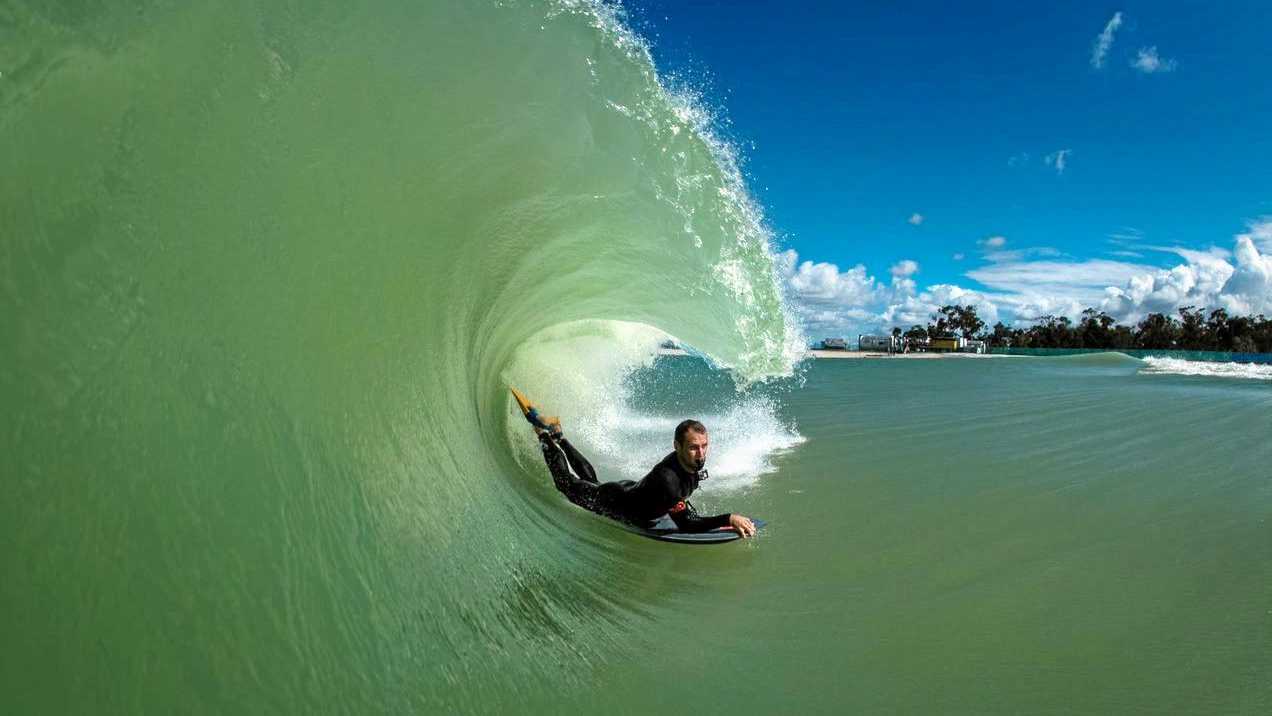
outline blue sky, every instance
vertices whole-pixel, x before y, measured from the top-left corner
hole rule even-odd
[[[811,333],[846,334],[876,326],[925,321],[932,307],[949,301],[974,302],[990,317],[1020,322],[1045,313],[1073,313],[1092,304],[1130,322],[1148,312],[1192,304],[1272,314],[1272,26],[1270,5],[1252,2],[1056,3],[984,2],[957,6],[934,2],[858,3],[827,2],[777,3],[628,0],[629,20],[649,41],[657,64],[672,86],[689,86],[728,119],[719,130],[743,154],[750,187],[779,238],[785,278]]]

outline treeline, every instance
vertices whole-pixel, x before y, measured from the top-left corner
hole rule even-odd
[[[999,322],[989,329],[978,316],[974,306],[951,305],[942,307],[927,326],[914,326],[903,333],[900,328],[893,328],[893,335],[902,335],[912,341],[957,335],[984,340],[990,347],[1195,350],[1246,353],[1272,353],[1272,320],[1262,316],[1230,316],[1225,309],[1204,310],[1193,306],[1179,308],[1178,317],[1154,312],[1133,326],[1119,324],[1110,316],[1093,308],[1086,309],[1076,323],[1064,316],[1044,316],[1027,328],[1014,328]]]

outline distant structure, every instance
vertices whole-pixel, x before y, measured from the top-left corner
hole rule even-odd
[[[986,342],[982,340],[969,339],[959,336],[943,336],[929,339],[924,349],[933,352],[957,352],[981,354],[986,353]]]
[[[934,337],[930,339],[925,349],[930,352],[953,352],[958,351],[962,347],[963,341],[962,337],[950,336],[945,336],[941,337]]]
[[[864,351],[894,353],[904,352],[902,340],[899,336],[885,335],[867,335],[863,334],[858,336],[858,351]]]
[[[844,338],[824,338],[821,344],[821,350],[848,350],[848,347]]]

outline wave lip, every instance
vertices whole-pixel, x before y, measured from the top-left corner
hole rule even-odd
[[[1181,375],[1252,380],[1272,381],[1272,365],[1248,363],[1212,362],[1190,361],[1182,359],[1165,357],[1146,357],[1142,359],[1145,365],[1139,372],[1140,374],[1157,375]]]

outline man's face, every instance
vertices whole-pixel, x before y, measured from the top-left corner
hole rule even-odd
[[[700,433],[690,430],[685,433],[683,442],[675,445],[677,456],[683,467],[692,470],[701,470],[705,466],[709,443],[708,436],[704,433]]]

